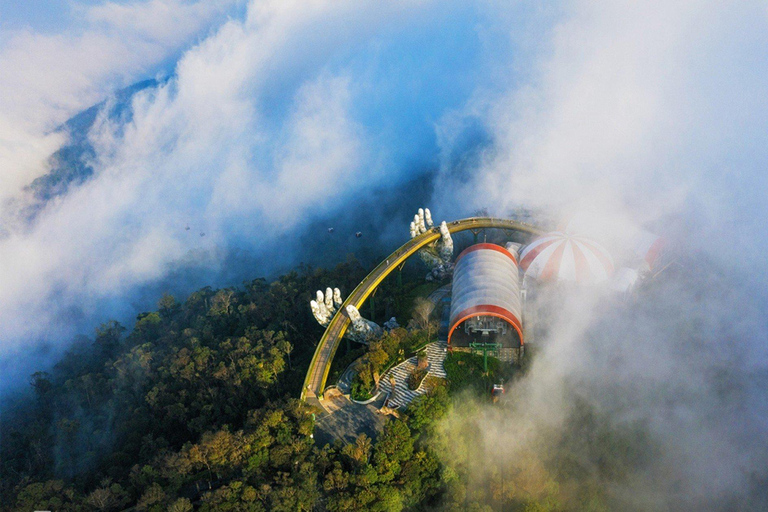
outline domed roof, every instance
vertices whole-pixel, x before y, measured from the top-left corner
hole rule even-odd
[[[606,280],[612,275],[614,268],[612,257],[605,248],[588,238],[559,231],[555,231],[546,234],[536,239],[523,250],[521,254],[520,266],[525,272],[526,277],[533,278],[543,281],[566,281],[584,284],[601,282]]]
[[[661,237],[648,232],[641,232],[634,241],[633,251],[636,257],[641,258],[641,267],[645,270],[654,270],[664,251],[666,240]]]

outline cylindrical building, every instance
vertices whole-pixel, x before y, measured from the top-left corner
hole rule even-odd
[[[473,344],[497,345],[501,359],[513,359],[512,352],[523,345],[522,314],[518,265],[515,255],[497,244],[483,243],[471,246],[462,252],[457,258],[453,277],[452,298],[449,321],[448,344],[450,348],[469,347]]]

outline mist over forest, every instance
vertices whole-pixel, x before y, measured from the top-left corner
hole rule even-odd
[[[513,2],[405,1],[379,5],[319,0],[134,0],[54,2],[35,13],[0,2],[0,118],[0,432],[1,510],[355,510],[756,510],[768,507],[768,408],[767,179],[768,11],[762,3],[669,2]],[[504,403],[493,404],[470,383],[447,382],[413,403],[375,437],[362,436],[348,445],[314,443],[315,415],[297,396],[323,330],[309,310],[316,291],[338,286],[347,295],[380,261],[408,239],[408,224],[427,205],[437,223],[476,215],[525,219],[548,230],[577,217],[617,255],[634,232],[663,235],[670,267],[622,297],[596,288],[574,290],[545,305],[547,321],[524,363],[508,371]],[[412,319],[427,269],[414,257],[396,283],[388,279],[365,315],[381,325],[393,315],[404,328]],[[343,347],[339,360],[387,358],[418,345],[413,323],[408,333],[387,334],[379,347]],[[459,251],[471,243],[468,233],[454,237]]]

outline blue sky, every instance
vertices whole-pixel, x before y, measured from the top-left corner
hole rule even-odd
[[[25,2],[10,0],[0,0],[0,30],[30,29],[42,32],[57,32],[78,23],[76,6],[80,7],[102,3],[98,0],[84,0],[75,2],[71,0],[33,0]]]

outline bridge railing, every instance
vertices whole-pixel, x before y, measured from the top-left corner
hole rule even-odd
[[[359,308],[373,291],[388,274],[420,249],[440,238],[440,232],[438,227],[434,227],[426,232],[407,241],[376,266],[358,285],[348,296],[329,323],[315,351],[302,387],[301,398],[306,399],[309,390],[319,398],[322,396],[331,365],[340,341],[349,325],[350,321],[344,311],[349,304]],[[507,219],[488,217],[472,217],[447,223],[448,229],[452,233],[470,229],[475,226],[482,228],[497,228],[518,230],[534,234],[542,234],[542,229],[524,222]],[[317,389],[312,389],[318,370],[316,366],[331,336],[338,327],[338,333],[332,341],[334,345],[330,347],[330,354],[323,363],[323,373]]]
[[[344,335],[350,321],[344,312],[348,304],[359,308],[378,285],[389,273],[422,247],[438,239],[440,229],[434,228],[425,233],[411,239],[397,249],[371,271],[347,297],[328,325],[319,343],[312,360],[302,390],[302,399],[305,397],[315,373],[314,368],[325,344],[337,324],[341,322],[336,340],[324,369],[319,388],[323,388],[330,371],[330,363],[333,359],[338,346],[338,342]],[[312,390],[318,397],[322,395],[323,389],[318,390]]]

